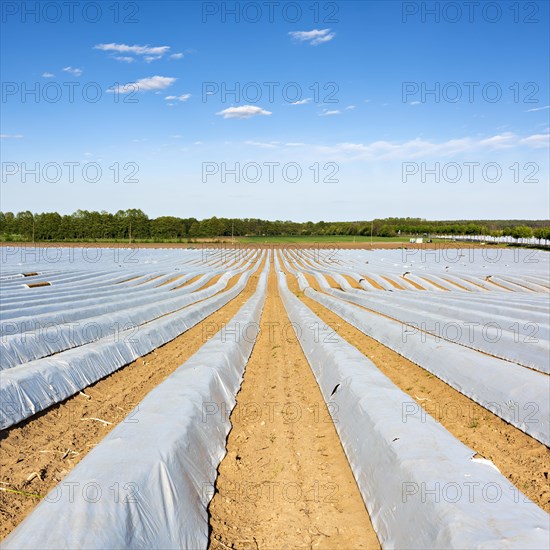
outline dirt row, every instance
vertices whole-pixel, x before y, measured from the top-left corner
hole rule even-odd
[[[272,267],[269,278],[267,297],[260,325],[261,330],[246,368],[243,383],[237,397],[237,403],[230,418],[232,427],[227,444],[227,454],[220,464],[215,495],[210,505],[211,549],[220,550],[227,548],[243,549],[348,548],[379,548],[379,543],[327,408],[313,374],[292,329],[278,290],[275,271]]]
[[[479,455],[493,462],[504,476],[540,507],[550,513],[550,450],[545,446],[476,403],[422,368],[358,330],[330,310],[304,295],[300,290],[295,277],[287,273],[289,288],[340,337],[357,348],[367,357],[397,386],[406,393],[458,439],[471,448]]]
[[[239,295],[199,324],[163,346],[137,360],[87,388],[82,392],[14,427],[0,432],[0,540],[4,537],[24,519],[47,493],[72,470],[76,464],[120,422],[125,418],[146,395],[192,355],[218,330],[234,316],[242,305],[255,291],[263,263]],[[237,275],[229,281],[227,289],[231,288],[238,280]]]

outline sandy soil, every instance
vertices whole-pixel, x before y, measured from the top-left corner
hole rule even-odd
[[[306,548],[379,548],[379,544],[328,411],[309,365],[294,334],[278,292],[275,271],[271,269],[267,300],[261,320],[261,331],[246,369],[243,383],[237,398],[237,404],[230,418],[232,426],[227,445],[228,452],[220,465],[215,495],[210,505],[211,523],[211,549],[236,548],[283,549]]]
[[[4,538],[36,505],[76,464],[120,422],[125,418],[144,397],[200,348],[210,336],[231,319],[256,288],[261,266],[249,280],[244,290],[234,299],[201,323],[160,348],[128,365],[84,390],[84,394],[77,395],[10,429],[0,432],[0,539]],[[232,286],[239,277],[232,277],[227,288]],[[105,424],[98,420],[84,420],[90,418],[98,418],[111,424]]]
[[[550,512],[550,451],[547,447],[485,409],[431,374],[375,340],[367,336],[332,312],[300,292],[295,277],[286,273],[289,287],[305,304],[340,336],[353,345],[372,361],[389,379],[421,406],[459,440],[474,450],[481,456],[492,461],[506,478],[543,509]]]

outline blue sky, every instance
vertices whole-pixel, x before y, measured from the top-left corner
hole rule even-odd
[[[392,216],[416,216],[433,219],[548,218],[550,199],[548,147],[549,119],[548,2],[363,2],[262,2],[80,2],[71,14],[65,3],[43,2],[35,15],[35,2],[2,3],[2,183],[1,210],[60,211],[141,208],[150,215],[249,217],[298,220],[353,220]],[[231,11],[238,6],[240,21]]]

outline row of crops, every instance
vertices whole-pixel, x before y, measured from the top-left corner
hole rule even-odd
[[[446,257],[399,250],[186,250],[148,249],[108,252],[91,262],[81,249],[65,249],[55,263],[13,254],[3,259],[0,293],[2,299],[0,389],[2,430],[13,427],[177,337],[240,295],[254,274],[255,290],[226,327],[226,334],[238,334],[243,326],[259,328],[270,270],[276,271],[278,291],[308,361],[330,410],[339,412],[334,423],[382,547],[386,548],[545,548],[549,541],[548,515],[520,492],[488,461],[480,457],[417,407],[408,407],[413,400],[390,381],[372,361],[345,340],[329,338],[330,328],[287,285],[294,277],[304,295],[327,308],[365,334],[407,358],[546,446],[550,443],[549,410],[549,266],[547,253],[506,250],[491,258],[483,251],[446,251]],[[208,544],[208,506],[219,463],[223,457],[230,424],[217,415],[204,416],[204,403],[223,403],[232,410],[257,333],[247,331],[246,339],[215,335],[139,404],[139,422],[122,422],[74,468],[3,543],[3,548],[206,548]],[[118,498],[103,498],[114,489]],[[69,491],[69,487],[88,488],[84,491]]]

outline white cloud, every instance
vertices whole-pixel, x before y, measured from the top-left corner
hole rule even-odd
[[[148,45],[143,46],[137,45],[131,45],[112,43],[106,44],[98,44],[94,46],[94,49],[105,51],[129,54],[140,55],[157,56],[161,57],[170,50],[170,46],[160,46],[152,47]]]
[[[201,145],[204,143],[201,141],[198,141],[194,142],[194,145]]]
[[[159,59],[163,56],[159,55],[154,55],[156,56],[145,56],[144,59],[147,63],[151,63],[151,62]]]
[[[527,137],[520,140],[520,144],[523,144],[535,148],[542,148],[550,146],[550,134],[536,134]]]
[[[83,70],[79,68],[74,68],[70,66],[63,68],[62,71],[65,72],[72,74],[73,76],[80,77],[83,72]]]
[[[315,46],[329,41],[335,37],[335,33],[329,31],[332,29],[323,29],[321,30],[316,29],[309,31],[292,31],[288,33],[292,38],[294,40],[300,42],[307,42],[311,45]]]
[[[541,111],[543,110],[550,109],[550,105],[548,106],[544,106],[544,107],[528,109],[526,112],[532,112]]]
[[[318,116],[331,116],[340,115],[342,111],[338,110],[330,110],[324,109],[323,112]]]
[[[233,118],[244,119],[249,118],[253,116],[260,115],[271,115],[272,113],[259,107],[250,105],[246,105],[242,106],[236,107],[231,107],[221,111],[215,114],[223,116],[224,119]]]
[[[188,100],[191,96],[191,94],[183,94],[179,96],[170,95],[165,97],[166,100],[176,100],[182,102],[184,102]]]
[[[45,72],[43,74],[42,72],[42,77],[45,78],[52,78],[56,76],[53,73]]]
[[[23,135],[21,134],[0,134],[0,139],[18,139],[23,138]]]
[[[312,98],[304,98],[306,99],[299,100],[291,103],[291,105],[300,105],[307,104],[311,102]]]
[[[128,83],[124,85],[120,85],[115,88],[112,88],[107,91],[113,92],[116,91],[119,93],[129,93],[135,91],[142,91],[140,92],[155,90],[161,90],[166,88],[173,84],[178,79],[170,77],[154,76],[152,77],[144,78],[131,83]]]
[[[420,104],[420,101],[413,101],[408,104],[415,106],[413,105],[416,105]]]
[[[169,56],[169,59],[171,59],[175,60],[180,59],[184,57],[184,54],[182,53],[174,53]]]
[[[321,158],[342,163],[372,161],[393,161],[449,159],[460,163],[462,159],[477,160],[484,155],[497,151],[514,151],[536,150],[550,147],[550,134],[537,134],[526,136],[520,136],[510,133],[503,133],[486,138],[472,137],[455,138],[442,141],[436,141],[420,138],[410,140],[402,142],[376,141],[368,143],[355,143],[347,142],[324,145],[308,143],[291,142],[280,144],[281,150],[295,153],[297,147],[301,154],[313,158]],[[278,142],[262,142],[246,141],[247,145],[269,149],[273,149]]]
[[[125,56],[115,56],[114,59],[116,59],[116,60],[128,63],[132,63],[135,59],[133,57]]]
[[[348,161],[357,160],[375,160],[394,159],[401,160],[421,158],[450,157],[462,154],[477,153],[515,147],[543,148],[549,146],[549,134],[538,134],[525,137],[521,137],[509,132],[483,139],[467,137],[452,139],[441,142],[436,142],[418,138],[400,143],[393,143],[386,141],[376,141],[368,144],[358,143],[341,143],[331,146],[311,146],[317,155],[322,154],[334,160]]]
[[[495,149],[498,149],[512,147],[515,136],[510,132],[504,132],[506,133],[499,134],[479,141],[480,146],[489,146]]]
[[[357,107],[354,105],[347,105],[349,106],[345,107],[345,110],[353,110]]]
[[[245,145],[250,145],[262,148],[276,148],[278,142],[269,142],[271,143],[263,142],[249,141],[245,141]]]
[[[343,163],[369,161],[393,161],[451,159],[456,162],[466,159],[476,161],[485,155],[492,154],[496,155],[499,151],[509,155],[509,151],[515,151],[541,150],[550,146],[550,134],[536,134],[522,137],[512,133],[503,133],[484,138],[469,136],[438,141],[423,138],[419,138],[398,142],[393,142],[382,140],[365,143],[346,142],[329,144],[318,144],[297,142],[259,141],[245,140],[245,145],[262,149],[284,151],[294,154],[298,148],[301,155],[312,158],[320,158]]]

